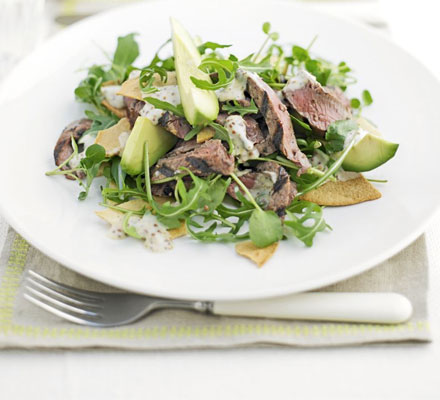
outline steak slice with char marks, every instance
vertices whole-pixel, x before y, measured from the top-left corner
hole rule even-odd
[[[127,118],[129,119],[131,127],[133,127],[136,121],[136,120],[144,106],[145,106],[145,102],[140,100],[124,97],[124,102],[126,106],[127,112]]]
[[[227,152],[220,140],[212,139],[200,144],[190,145],[188,151],[179,147],[173,150],[164,157],[159,160],[152,172],[152,180],[154,181],[173,176],[174,174],[179,172],[179,167],[186,167],[196,175],[204,177],[214,173],[225,175],[230,175],[234,169],[234,157]]]
[[[247,73],[247,82],[248,92],[254,100],[266,123],[268,128],[268,135],[276,148],[290,160],[296,164],[300,168],[298,174],[304,173],[310,167],[310,163],[305,154],[302,153],[297,144],[290,117],[286,107],[281,101],[273,89],[268,85],[257,75],[253,73]]]
[[[179,138],[183,139],[186,135],[192,128],[190,124],[186,120],[185,118],[177,116],[172,113],[167,111],[159,120],[159,124],[163,127],[168,131]]]
[[[324,136],[330,124],[336,121],[349,119],[352,117],[350,104],[340,89],[324,87],[315,79],[315,77],[306,71],[300,70],[296,76],[291,78],[283,90],[283,94],[290,105],[301,117],[305,118],[317,134]]]
[[[256,200],[264,209],[273,210],[280,216],[285,215],[285,208],[289,206],[293,200],[297,192],[296,185],[290,178],[286,170],[275,162],[265,162],[258,165],[255,172],[253,171],[239,177],[243,183],[250,191]],[[237,185],[235,182],[230,184],[227,190],[228,194],[235,199],[237,199],[235,192],[237,189]]]
[[[171,133],[179,138],[183,139],[187,133],[191,130],[191,127],[184,117],[177,116],[167,111],[159,120],[159,124],[165,129]],[[124,101],[127,109],[127,117],[129,120],[132,127],[133,127],[135,123],[138,116],[145,105],[145,101],[124,97]]]
[[[245,122],[246,128],[246,137],[255,144],[256,149],[257,148],[261,155],[268,155],[273,153],[277,150],[268,136],[268,132],[266,126],[261,127],[257,120],[253,117],[246,114],[243,118]],[[226,113],[219,113],[219,114],[215,122],[223,126],[224,126],[229,115]]]
[[[71,141],[72,136],[76,142],[81,138],[85,131],[87,131],[92,126],[92,120],[84,118],[73,122],[66,127],[64,129],[58,139],[54,149],[54,158],[56,166],[59,166],[71,156],[73,152]],[[77,176],[82,179],[86,176],[82,173],[77,173]],[[63,170],[67,170],[71,168],[67,165],[61,168]],[[72,180],[75,178],[65,175],[66,178]]]

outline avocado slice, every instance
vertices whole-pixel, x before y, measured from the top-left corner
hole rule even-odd
[[[121,168],[130,175],[135,175],[140,174],[143,170],[144,148],[145,142],[148,142],[148,150],[150,167],[154,164],[175,145],[177,141],[177,137],[173,135],[160,126],[154,125],[147,117],[138,117],[128,139],[122,155],[121,164]]]
[[[209,75],[197,68],[201,62],[201,56],[191,37],[181,24],[176,20],[171,17],[172,37],[175,62],[175,66],[179,91],[185,116],[189,123],[194,126],[205,125],[217,118],[219,111],[219,107],[218,100],[214,91],[210,91],[197,88],[190,79],[191,76],[204,80],[210,80]]]
[[[342,164],[342,168],[347,171],[360,172],[369,171],[378,167],[386,162],[394,156],[400,144],[393,143],[383,139],[381,134],[373,125],[363,118],[359,117],[357,120],[360,128],[364,129],[367,133],[359,142],[354,145],[347,155]]]

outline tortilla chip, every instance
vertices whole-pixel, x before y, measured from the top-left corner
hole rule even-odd
[[[126,109],[124,108],[117,108],[112,106],[107,100],[103,100],[101,104],[105,107],[115,115],[119,118],[123,118],[126,117]]]
[[[329,181],[320,187],[301,196],[301,199],[316,203],[322,206],[341,206],[352,205],[367,201],[379,199],[382,194],[362,175],[357,178],[345,181]]]
[[[124,81],[118,93],[116,94],[131,98],[139,100],[143,100],[143,96],[139,86],[139,77],[138,77]],[[159,74],[154,74],[154,80],[153,85],[157,87],[167,86],[172,85],[177,85],[177,80],[176,73],[173,71],[167,73],[167,81],[163,82]]]
[[[215,130],[211,127],[204,127],[197,135],[197,143],[202,143],[214,137]]]
[[[104,82],[100,85],[103,87],[118,85],[119,84],[118,81],[112,80]]]
[[[173,240],[187,235],[186,223],[185,225],[184,221],[180,226],[180,227],[168,230],[168,231],[170,235]]]
[[[250,241],[242,242],[236,244],[235,249],[238,254],[248,258],[255,263],[261,268],[272,256],[275,252],[278,246],[278,242],[272,244],[264,248],[260,248],[256,246]]]
[[[120,90],[116,94],[120,95],[138,100],[143,100],[142,93],[139,86],[139,78],[134,78],[126,81],[122,83]]]
[[[123,134],[131,131],[131,127],[128,118],[122,118],[117,124],[107,129],[99,131],[96,138],[95,143],[100,145],[104,147],[106,151],[106,156],[111,157],[116,155],[120,155],[122,148],[119,138]]]

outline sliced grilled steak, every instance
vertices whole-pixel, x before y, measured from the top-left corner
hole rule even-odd
[[[165,112],[165,113],[159,120],[159,125],[163,126],[166,130],[178,137],[183,138],[191,129],[191,127],[185,118],[177,116],[169,112]],[[124,101],[127,108],[127,116],[129,120],[132,127],[133,127],[135,122],[141,111],[145,105],[144,101],[124,97]]]
[[[251,141],[256,144],[263,142],[264,140],[265,139],[258,123],[255,119],[247,115],[243,117],[246,125],[246,137]]]
[[[159,120],[159,125],[163,126],[166,130],[170,132],[179,138],[183,139],[190,130],[192,129],[190,124],[186,120],[186,119],[175,115],[167,111]]]
[[[339,87],[333,86],[327,86],[326,85],[325,90],[330,92],[331,93],[336,97],[337,97],[340,102],[351,111],[351,104],[350,99],[347,98],[345,94]]]
[[[247,138],[253,142],[256,146],[256,147],[262,155],[267,155],[272,153],[276,150],[273,145],[268,144],[269,140],[266,140],[267,134],[267,128],[266,131],[266,135],[265,135],[256,119],[248,115],[243,117],[246,125],[246,134]],[[221,125],[224,126],[229,115],[230,114],[224,113],[219,113],[216,122]],[[269,149],[269,152],[264,149]]]
[[[192,150],[187,151],[177,148],[158,161],[152,172],[152,180],[158,180],[172,176],[179,171],[179,167],[186,167],[198,176],[207,176],[213,173],[218,173],[224,175],[230,175],[234,169],[234,157],[227,152],[220,140],[212,139],[201,144],[197,144]]]
[[[124,102],[126,106],[127,112],[127,117],[129,120],[132,127],[133,127],[136,121],[136,120],[145,104],[145,102],[140,100],[124,97]]]
[[[310,125],[319,135],[323,136],[331,123],[336,121],[349,119],[352,115],[350,106],[342,92],[334,88],[328,88],[324,87],[316,80],[314,76],[304,70],[300,70],[295,78],[291,78],[283,90],[284,96],[293,109],[301,116],[306,119]]]
[[[286,157],[300,167],[299,174],[303,173],[310,167],[310,163],[306,156],[300,150],[297,144],[289,114],[286,107],[281,101],[273,89],[268,86],[259,76],[253,73],[248,73],[247,84],[248,92],[254,100],[266,123],[268,128],[268,134],[276,149],[280,150]]]
[[[151,186],[152,190],[152,194],[155,196],[162,197],[173,197],[174,195],[174,191],[176,186],[176,182],[177,181],[173,180],[171,181],[158,184],[154,184]],[[189,177],[183,177],[183,183],[188,191],[191,187],[192,183],[192,179]]]
[[[263,208],[275,211],[280,216],[285,215],[285,208],[289,206],[297,192],[295,183],[291,181],[289,176],[285,169],[274,162],[265,162],[258,165],[256,172],[250,172],[240,177],[241,181],[250,191],[256,200]],[[237,199],[235,192],[237,187],[236,183],[232,183],[228,188],[228,194],[233,198]]]
[[[80,119],[69,124],[62,132],[58,140],[54,149],[54,155],[55,163],[58,167],[60,165],[72,155],[73,149],[71,143],[72,136],[76,142],[80,139],[84,132],[91,128],[92,122],[90,119]],[[61,170],[66,170],[71,168],[68,166],[64,166]],[[82,173],[76,175],[80,178],[84,178],[84,175]],[[66,179],[74,179],[70,177],[66,175]]]

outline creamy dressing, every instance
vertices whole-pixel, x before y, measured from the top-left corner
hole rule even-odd
[[[123,96],[115,94],[120,91],[121,86],[117,85],[109,85],[111,86],[106,86],[101,88],[101,90],[102,94],[111,106],[116,108],[121,109],[125,107],[124,100]]]
[[[247,79],[246,75],[244,71],[238,70],[233,81],[227,86],[223,88],[216,90],[216,94],[219,101],[222,102],[234,100],[245,100],[245,93],[247,83]]]
[[[123,228],[123,218],[121,215],[121,217],[118,221],[111,225],[107,235],[112,239],[122,239],[128,236],[124,233]]]
[[[147,96],[150,97],[165,101],[175,106],[179,105],[181,103],[179,91],[177,85],[170,85],[158,88],[158,92],[152,93]],[[153,124],[157,125],[160,119],[166,112],[166,110],[159,109],[155,107],[147,101],[145,105],[140,112],[140,115],[149,119]]]
[[[326,171],[328,169],[327,165],[329,160],[330,159],[328,155],[321,151],[316,149],[313,154],[312,158],[310,160],[312,167],[322,171]]]
[[[318,83],[315,77],[304,69],[299,69],[294,77],[290,78],[286,85],[283,89],[283,92],[290,91],[295,91],[304,88],[308,82]]]
[[[250,159],[254,159],[259,157],[259,151],[255,147],[254,143],[247,138],[246,131],[246,125],[245,121],[242,116],[236,115],[232,115],[226,118],[224,127],[227,129],[234,145],[233,155],[237,157],[240,162],[244,162]]]
[[[266,173],[259,173],[256,178],[254,186],[250,190],[252,195],[260,206],[264,208],[268,206],[270,201],[271,194],[274,185],[272,177]]]
[[[277,182],[278,178],[278,174],[276,172],[272,171],[263,171],[263,173],[270,177],[271,180],[274,185]]]
[[[364,137],[369,133],[368,131],[360,127],[357,127],[359,128],[348,133],[344,141],[344,148],[345,148],[350,144],[353,139],[354,141],[354,145],[356,144]]]
[[[345,171],[341,167],[335,175],[336,179],[344,182],[350,180],[355,179],[361,176],[359,173],[350,171]]]
[[[89,135],[84,135],[86,136],[82,136],[78,142],[79,144],[83,144],[84,147],[82,152],[79,153],[70,160],[68,164],[69,164],[70,168],[76,168],[79,166],[80,162],[84,157],[85,159],[85,153],[88,147],[95,143],[95,136]]]
[[[130,218],[128,222],[129,226],[134,227],[139,236],[145,240],[144,245],[154,252],[160,252],[172,249],[173,247],[171,237],[165,226],[160,223],[154,215],[150,214],[145,214],[142,218],[134,216]]]

